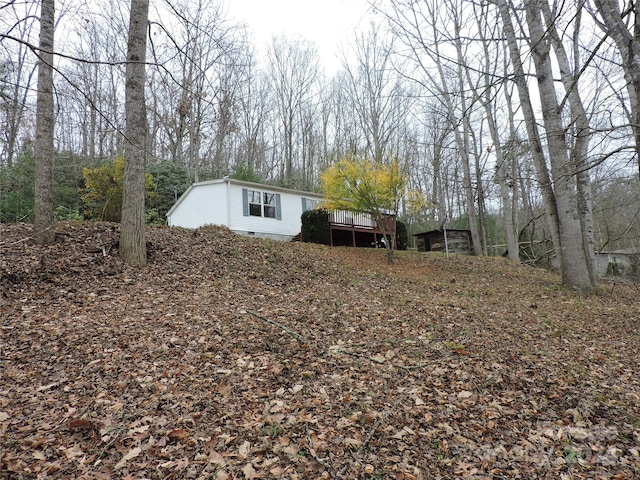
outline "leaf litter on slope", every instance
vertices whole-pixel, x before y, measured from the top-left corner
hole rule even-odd
[[[561,288],[556,274],[495,259],[398,252],[394,265],[387,265],[383,250],[340,248],[239,237],[219,226],[194,229],[148,228],[149,266],[137,270],[123,264],[117,256],[118,225],[103,223],[57,223],[55,245],[37,248],[29,239],[33,232],[28,225],[0,225],[0,284],[2,299],[0,350],[0,475],[7,478],[540,478],[637,478],[640,474],[640,333],[640,296],[633,286],[609,285],[589,298]]]

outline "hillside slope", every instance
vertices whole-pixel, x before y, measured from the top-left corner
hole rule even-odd
[[[524,478],[640,478],[640,291],[632,286],[606,285],[598,296],[586,297],[562,288],[555,274],[490,258],[453,257],[400,251],[393,266],[386,265],[384,251],[277,242],[240,237],[215,226],[192,231],[157,227],[148,229],[150,266],[140,269],[124,266],[117,256],[117,224],[58,223],[55,244],[44,249],[31,244],[32,226],[0,224],[0,478],[217,478],[348,479]]]

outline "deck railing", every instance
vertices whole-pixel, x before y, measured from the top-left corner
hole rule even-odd
[[[378,226],[375,221],[368,214],[351,212],[342,210],[334,210],[329,213],[329,222],[335,225],[341,225],[362,228],[374,229]]]

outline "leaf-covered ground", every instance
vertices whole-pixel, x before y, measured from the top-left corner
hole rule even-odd
[[[604,284],[600,293],[589,298],[562,288],[555,274],[493,258],[451,257],[400,251],[393,266],[386,265],[384,250],[339,248],[237,237],[226,229],[209,227],[193,231],[164,228],[148,229],[150,266],[141,269],[126,267],[117,256],[118,225],[63,222],[57,225],[56,244],[42,249],[32,244],[30,225],[0,226],[0,478],[297,479],[623,479],[640,478],[640,291],[634,286]]]

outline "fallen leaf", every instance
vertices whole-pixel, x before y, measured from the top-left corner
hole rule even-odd
[[[219,453],[214,450],[210,450],[212,451],[209,454],[209,462],[219,466],[220,467],[224,467],[227,463],[223,456]]]
[[[284,471],[281,467],[277,466],[270,469],[270,473],[274,476],[280,476],[282,475]]]
[[[180,428],[179,429],[175,429],[167,433],[167,437],[171,440],[176,441],[183,441],[189,438],[189,433],[184,430],[185,429]]]
[[[401,471],[401,472],[396,473],[396,479],[399,480],[417,480],[417,477],[410,473],[405,471]]]
[[[566,430],[568,435],[577,440],[580,441],[587,439],[589,437],[589,433],[586,429],[582,428],[574,427],[568,427]]]
[[[80,448],[76,446],[71,446],[73,447],[65,448],[61,448],[68,459],[73,459],[77,457],[83,456],[85,455],[84,451]]]
[[[83,430],[89,430],[94,428],[94,424],[90,421],[86,419],[70,419],[68,423],[68,428],[70,431]]]
[[[257,477],[257,473],[250,462],[242,468],[242,471],[246,479],[253,479]]]
[[[239,447],[238,454],[238,458],[241,459],[247,458],[248,455],[250,450],[251,446],[250,442],[246,441]]]
[[[114,467],[115,471],[121,469],[125,466],[128,461],[138,456],[142,451],[141,447],[135,447],[128,452]]]
[[[137,434],[146,432],[150,427],[150,425],[142,425],[144,426],[136,427],[132,428],[127,431],[127,436],[133,436]]]
[[[37,450],[33,452],[33,458],[39,460],[46,460],[46,456],[43,451]]]
[[[362,445],[362,441],[352,438],[348,438],[344,440],[344,444],[358,448]]]
[[[293,456],[297,454],[299,450],[295,444],[291,444],[283,448],[282,449],[283,452]]]

